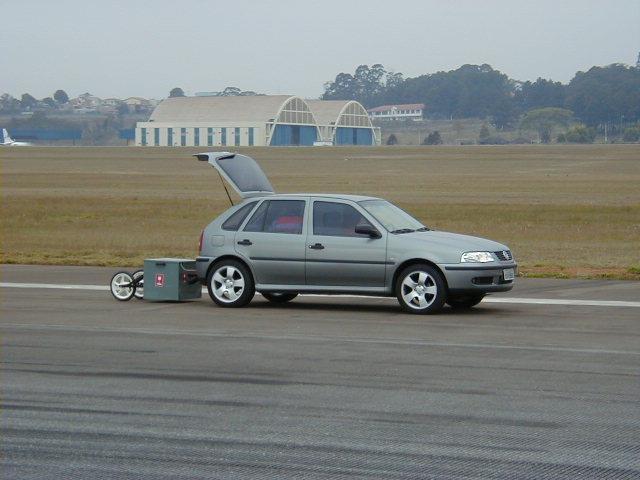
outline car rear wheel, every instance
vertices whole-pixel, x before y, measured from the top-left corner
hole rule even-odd
[[[279,304],[288,302],[292,300],[297,297],[298,293],[275,293],[261,292],[263,297],[270,302],[275,303],[279,303]]]
[[[208,275],[207,282],[207,286],[210,297],[218,306],[231,308],[246,306],[252,299],[255,293],[254,282],[250,271],[243,263],[230,259],[221,261],[215,264]]]
[[[408,267],[402,271],[398,277],[396,284],[396,296],[402,308],[409,313],[420,314],[430,314],[439,311],[442,307],[446,299],[446,288],[445,283],[441,274],[436,268],[426,264],[417,264]]]
[[[453,309],[469,309],[480,303],[483,299],[485,295],[474,295],[476,296],[456,297],[447,299],[446,303]]]

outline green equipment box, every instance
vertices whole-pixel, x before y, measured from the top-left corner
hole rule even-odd
[[[144,264],[144,299],[155,301],[180,301],[200,298],[202,294],[202,286],[198,279],[195,260],[189,259],[167,258],[161,258],[159,259],[145,259]]]

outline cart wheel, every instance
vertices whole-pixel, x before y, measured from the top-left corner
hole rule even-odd
[[[135,289],[134,296],[138,299],[143,299],[144,289],[144,278],[143,280],[144,270],[136,270],[132,275],[133,281],[134,279]]]
[[[124,271],[116,273],[112,278],[110,284],[110,289],[113,296],[120,301],[128,301],[135,295],[135,288],[131,274]]]

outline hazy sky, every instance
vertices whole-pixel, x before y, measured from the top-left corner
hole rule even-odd
[[[224,0],[89,1],[85,0],[6,0],[4,4],[0,36],[0,91],[18,96],[27,91],[40,99],[63,87],[71,97],[87,91],[102,97],[165,97],[173,86],[181,86],[189,95],[197,91],[215,91],[231,85],[264,93],[287,93],[317,98],[323,91],[323,83],[342,71],[352,72],[357,65],[381,63],[387,68],[411,76],[456,68],[464,63],[487,63],[518,80],[535,80],[538,76],[568,82],[576,71],[617,62],[634,64],[640,49],[640,0],[384,0]]]

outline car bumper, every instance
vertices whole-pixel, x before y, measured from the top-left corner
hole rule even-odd
[[[504,275],[505,270],[513,269],[515,274],[517,274],[517,264],[513,262],[505,262],[494,265],[478,264],[451,264],[442,266],[447,280],[448,287],[450,292],[458,294],[477,294],[495,292],[502,292],[512,290],[515,280],[505,280]]]
[[[198,256],[196,259],[196,268],[200,282],[204,284],[206,283],[206,279],[209,267],[215,258],[213,257]]]

